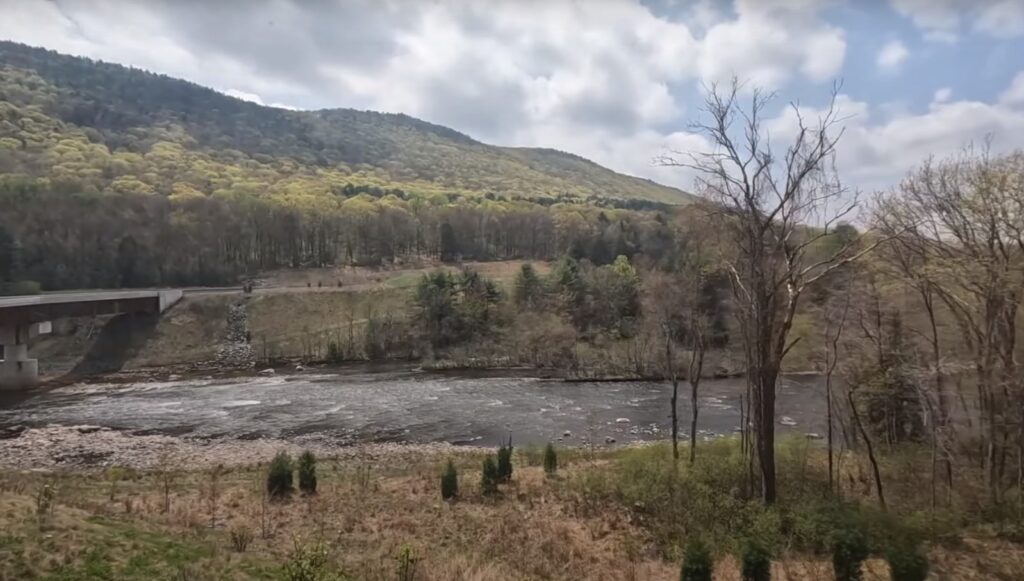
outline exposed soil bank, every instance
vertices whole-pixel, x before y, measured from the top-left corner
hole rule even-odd
[[[100,470],[113,466],[128,467],[138,469],[173,468],[202,469],[217,466],[241,466],[267,462],[279,451],[284,450],[295,455],[307,449],[322,457],[370,462],[389,461],[413,461],[429,454],[469,454],[480,452],[480,448],[442,443],[424,444],[374,443],[347,445],[332,444],[315,437],[302,437],[286,440],[269,438],[252,440],[184,438],[166,435],[139,435],[93,426],[68,426],[8,430],[0,435],[0,467],[5,469],[53,471],[78,470]]]

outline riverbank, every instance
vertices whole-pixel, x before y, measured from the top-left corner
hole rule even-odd
[[[102,472],[114,467],[143,470],[178,467],[200,470],[216,467],[234,467],[264,463],[281,450],[296,456],[307,449],[319,456],[339,461],[386,462],[404,463],[425,455],[469,455],[481,453],[482,448],[441,443],[418,444],[386,443],[366,443],[341,446],[314,436],[285,439],[264,438],[249,440],[223,438],[211,439],[187,438],[156,434],[134,434],[97,426],[55,426],[35,428],[9,428],[0,432],[0,469],[45,472]]]
[[[183,455],[149,468],[112,467],[102,471],[67,468],[54,472],[1,470],[0,484],[0,579],[87,579],[154,580],[286,579],[287,570],[301,562],[320,570],[323,579],[413,579],[417,581],[579,580],[678,580],[681,549],[687,539],[697,535],[708,541],[715,559],[715,580],[740,581],[737,551],[754,531],[774,550],[773,579],[787,581],[832,579],[828,538],[846,526],[863,526],[872,556],[864,564],[865,580],[888,580],[885,547],[900,535],[923,539],[933,573],[939,579],[1015,579],[1024,564],[1024,550],[988,524],[971,527],[957,517],[962,498],[934,517],[942,519],[932,528],[919,516],[928,503],[906,479],[907,462],[881,464],[891,494],[889,515],[872,510],[873,499],[855,483],[863,459],[852,454],[844,465],[844,506],[822,493],[822,453],[797,441],[780,443],[779,470],[785,485],[778,507],[767,511],[743,492],[747,468],[733,441],[699,447],[697,464],[679,463],[675,477],[677,494],[666,488],[673,465],[667,445],[589,452],[558,449],[558,473],[545,476],[538,449],[515,448],[512,480],[488,496],[480,490],[480,461],[487,451],[462,447],[388,446],[348,450],[351,454],[317,461],[317,493],[270,502],[265,494],[266,462],[277,446],[218,449],[226,465],[186,463],[212,461],[214,454]],[[458,501],[443,502],[439,490],[439,473],[449,458],[458,470]],[[100,442],[110,435],[99,431],[79,434]],[[269,455],[247,463],[257,449]],[[928,454],[922,454],[916,469],[926,468]],[[856,520],[841,516],[853,510]]]

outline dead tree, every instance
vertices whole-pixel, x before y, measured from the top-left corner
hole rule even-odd
[[[712,85],[706,92],[704,110],[707,120],[696,125],[696,129],[710,140],[714,150],[702,153],[673,152],[659,159],[660,164],[687,168],[697,173],[697,190],[716,204],[723,227],[728,229],[737,253],[728,265],[733,280],[742,333],[745,339],[748,380],[752,389],[752,412],[762,500],[768,505],[776,500],[775,441],[775,411],[776,389],[784,358],[793,345],[789,335],[800,297],[808,285],[873,249],[874,245],[863,246],[855,239],[822,257],[812,258],[808,250],[827,236],[857,207],[857,197],[842,186],[831,164],[842,132],[842,119],[836,102],[839,86],[834,87],[829,105],[809,122],[809,115],[795,103],[792,107],[794,137],[781,155],[775,154],[762,121],[772,95],[753,88],[746,105],[741,100],[747,92],[735,79],[727,89]]]

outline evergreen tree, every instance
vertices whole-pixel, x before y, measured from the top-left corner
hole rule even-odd
[[[892,581],[924,581],[928,578],[929,565],[927,557],[916,543],[905,541],[896,541],[886,552],[886,558],[890,566]]]
[[[456,468],[452,460],[449,458],[441,476],[441,495],[444,500],[450,500],[455,499],[458,495],[458,478]]]
[[[693,539],[688,542],[685,550],[683,563],[681,568],[680,581],[711,581],[714,567],[714,563],[710,552],[706,545],[701,541],[697,539]]]
[[[304,494],[311,495],[316,493],[317,486],[316,463],[316,459],[312,452],[307,450],[300,455],[298,463],[298,474],[299,488]]]
[[[554,446],[549,442],[545,447],[544,451],[543,464],[545,473],[550,476],[555,474],[557,472],[558,464],[557,455]]]
[[[770,581],[771,577],[771,554],[760,542],[754,541],[747,541],[744,545],[741,560],[743,581]]]
[[[867,540],[861,532],[853,528],[846,528],[837,532],[833,542],[833,569],[836,581],[860,581],[862,577],[862,562],[870,555]]]
[[[507,445],[502,444],[497,453],[497,470],[498,482],[505,483],[510,482],[513,472],[512,458],[513,452],[513,446],[510,437]]]
[[[533,308],[538,306],[542,300],[543,292],[543,283],[532,265],[528,263],[522,265],[520,271],[517,275],[514,288],[514,300],[518,306],[528,308]]]
[[[269,467],[267,479],[267,492],[272,499],[276,499],[285,497],[293,491],[293,469],[292,460],[289,454],[284,451],[277,453],[271,462]]]
[[[482,466],[481,485],[481,493],[486,496],[495,494],[498,489],[498,482],[499,478],[497,466],[493,457],[489,456],[483,462]]]

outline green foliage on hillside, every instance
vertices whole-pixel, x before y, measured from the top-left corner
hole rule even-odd
[[[0,253],[4,278],[38,281],[44,289],[228,283],[260,270],[289,266],[374,265],[437,257],[447,261],[520,258],[551,259],[567,253],[605,265],[619,255],[647,254],[658,261],[672,251],[674,233],[663,215],[675,207],[654,200],[678,202],[690,199],[684,193],[612,172],[576,156],[551,151],[501,148],[484,145],[454,131],[404,116],[345,110],[295,112],[250,104],[185,81],[0,41],[0,208],[0,227],[6,232]]]
[[[50,179],[52,187],[74,191],[117,191],[181,197],[258,195],[322,197],[360,186],[427,196],[443,194],[562,199],[604,197],[677,203],[689,201],[684,192],[616,173],[578,157],[553,150],[506,148],[485,145],[453,130],[401,115],[341,109],[300,112],[262,106],[230,97],[197,85],[161,75],[0,41],[0,172]]]

